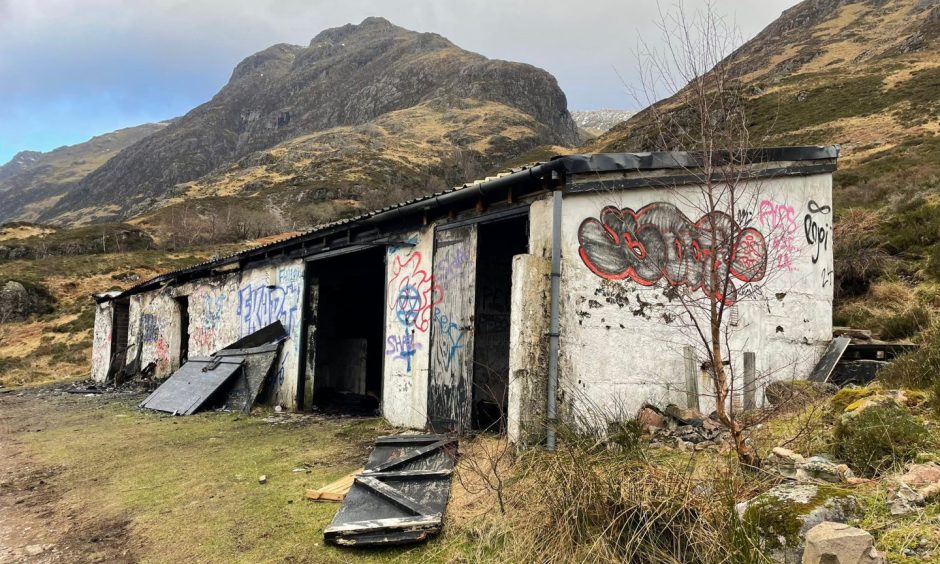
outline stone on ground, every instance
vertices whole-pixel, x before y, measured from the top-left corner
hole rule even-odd
[[[885,562],[884,557],[874,548],[872,536],[866,531],[841,523],[827,521],[817,525],[806,533],[806,544],[802,562],[806,564],[881,564]]]

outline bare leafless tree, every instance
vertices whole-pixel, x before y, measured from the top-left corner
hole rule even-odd
[[[760,234],[747,227],[746,213],[756,208],[761,186],[749,174],[762,157],[752,146],[744,94],[734,75],[734,50],[740,37],[733,25],[720,16],[714,4],[707,2],[703,8],[690,13],[680,2],[667,9],[660,7],[658,24],[663,47],[656,49],[641,41],[639,57],[641,85],[633,94],[648,107],[635,118],[631,137],[648,149],[688,152],[689,158],[674,163],[691,182],[683,182],[685,188],[672,190],[678,202],[702,215],[696,226],[696,242],[689,250],[698,254],[695,262],[702,266],[696,283],[674,285],[681,310],[680,320],[704,357],[702,369],[709,377],[717,418],[728,428],[739,460],[746,466],[758,466],[759,458],[748,442],[745,431],[747,424],[735,402],[735,362],[731,339],[739,324],[728,322],[735,305],[747,300],[766,299],[761,291],[778,273],[778,262]],[[676,264],[658,264],[665,279],[674,279]]]

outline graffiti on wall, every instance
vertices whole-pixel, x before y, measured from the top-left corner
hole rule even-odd
[[[823,250],[827,250],[829,242],[831,230],[831,225],[829,216],[832,208],[828,205],[820,205],[812,199],[807,203],[807,212],[804,217],[804,232],[807,244],[813,247],[812,256],[813,265],[817,263]]]
[[[598,276],[611,280],[630,279],[643,286],[651,286],[663,280],[672,287],[684,286],[691,291],[701,291],[730,304],[735,302],[737,290],[733,282],[724,293],[721,287],[711,288],[712,271],[720,282],[727,277],[745,283],[757,281],[764,277],[767,264],[767,245],[760,231],[751,227],[741,228],[734,219],[721,212],[710,212],[694,223],[674,205],[666,202],[655,202],[636,210],[607,206],[601,212],[599,218],[586,218],[578,228],[579,255],[586,266]],[[715,249],[730,249],[727,261],[716,255]]]
[[[299,295],[292,295],[289,289],[281,285],[247,284],[238,291],[238,306],[237,310],[242,326],[241,332],[243,336],[253,333],[274,322],[280,320],[286,331],[290,334],[298,317],[298,302]]]
[[[149,313],[141,314],[140,321],[140,339],[145,347],[149,347],[152,352],[153,358],[159,373],[164,374],[169,371],[171,363],[170,347],[165,337],[166,333],[166,320],[154,314]]]
[[[412,371],[412,359],[419,347],[414,336],[416,332],[426,333],[430,326],[432,308],[439,303],[443,296],[442,290],[423,264],[422,254],[416,251],[406,256],[395,256],[387,289],[388,308],[401,327],[401,335],[392,335],[387,338],[386,355],[405,362],[407,373]]]
[[[434,313],[434,320],[436,324],[436,341],[438,344],[437,349],[444,361],[443,364],[445,368],[449,370],[450,366],[459,350],[464,347],[463,341],[466,334],[465,330],[461,328],[445,314],[441,312],[441,308],[435,308]]]
[[[200,314],[191,318],[190,335],[191,346],[195,350],[199,350],[207,354],[213,351],[221,346],[219,335],[222,330],[224,317],[228,300],[228,293],[223,291],[217,291],[210,287],[201,286],[192,293],[190,299],[192,304],[198,306]]]
[[[794,260],[798,255],[799,249],[796,243],[796,235],[799,229],[796,219],[796,211],[794,207],[785,203],[779,203],[765,199],[760,202],[758,208],[758,221],[761,226],[768,242],[768,249],[775,267],[781,270],[791,271],[795,269]]]
[[[236,311],[241,327],[241,335],[246,336],[279,320],[290,338],[284,350],[276,377],[279,384],[284,384],[289,356],[299,356],[299,322],[303,281],[303,267],[287,266],[277,269],[277,284],[257,283],[253,282],[244,284],[237,293],[238,304]]]

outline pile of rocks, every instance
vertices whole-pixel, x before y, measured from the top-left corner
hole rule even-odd
[[[940,465],[932,462],[924,464],[914,464],[909,467],[906,473],[896,478],[887,502],[890,513],[895,516],[907,515],[916,511],[916,507],[925,505],[940,498]]]
[[[664,410],[660,410],[653,406],[647,405],[641,410],[638,416],[638,422],[643,430],[653,436],[653,443],[662,443],[671,444],[682,450],[703,450],[709,448],[716,448],[726,443],[730,436],[714,414],[707,417],[695,409],[687,408],[682,408],[670,403]]]

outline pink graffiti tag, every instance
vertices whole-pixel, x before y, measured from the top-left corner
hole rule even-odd
[[[798,226],[795,219],[796,211],[792,206],[763,199],[759,204],[758,211],[758,220],[761,226],[765,228],[770,250],[773,254],[773,260],[778,268],[790,271],[794,270],[793,258],[799,250],[795,243],[795,236],[798,231]]]

